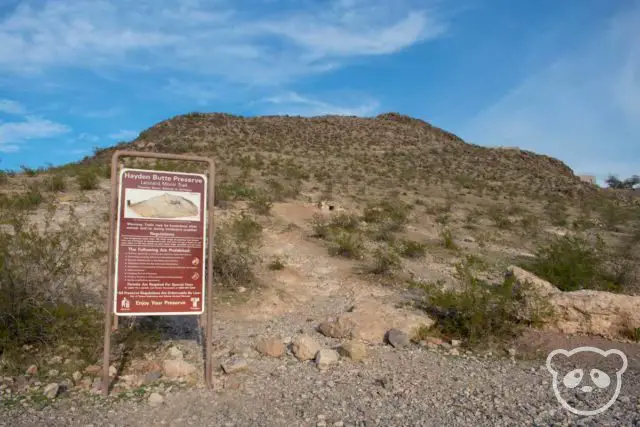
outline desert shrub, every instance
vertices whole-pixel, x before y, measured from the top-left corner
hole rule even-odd
[[[371,238],[376,241],[381,242],[393,243],[396,239],[396,235],[394,233],[394,227],[387,223],[382,223],[375,228],[370,231]]]
[[[50,176],[47,182],[47,190],[54,192],[63,192],[66,188],[66,182],[63,175],[59,174],[55,174]]]
[[[547,204],[545,208],[546,213],[552,225],[562,227],[568,226],[568,214],[566,206],[562,203],[558,201],[554,201]]]
[[[629,221],[629,212],[624,207],[618,206],[612,202],[606,202],[599,206],[598,211],[599,216],[605,229],[611,231],[620,231],[622,226],[623,226]]]
[[[262,239],[262,226],[249,216],[244,213],[217,228],[215,236],[215,243],[214,270],[215,280],[224,287],[233,287],[241,285],[255,284],[255,276],[252,269],[254,264],[258,261],[257,249]]]
[[[31,210],[37,208],[44,200],[44,198],[37,183],[32,183],[25,192],[7,195],[3,194],[0,194],[0,208],[7,209],[10,211],[18,211]],[[10,216],[1,217],[0,222],[5,222],[10,220]]]
[[[0,185],[2,185],[7,184],[9,179],[8,177],[8,173],[3,170],[0,170]]]
[[[37,169],[35,169],[28,167],[24,165],[21,165],[20,168],[26,176],[31,177],[32,177],[36,176],[38,172]]]
[[[439,225],[445,226],[450,223],[451,219],[450,214],[447,212],[441,212],[437,214],[435,219],[436,223],[441,224]]]
[[[76,180],[81,190],[93,190],[97,188],[99,180],[97,175],[94,169],[90,168],[87,168],[80,171],[77,176]]]
[[[270,191],[273,195],[275,200],[282,201],[294,198],[298,196],[300,192],[301,188],[301,181],[289,181],[270,179],[266,181],[270,189]]]
[[[593,244],[581,236],[562,236],[542,245],[537,249],[535,258],[531,261],[523,263],[524,268],[543,278],[564,291],[570,291],[582,289],[598,289],[614,291],[619,291],[626,284],[625,269],[620,267],[619,263],[611,262],[610,254],[600,238]]]
[[[512,224],[509,218],[509,215],[506,209],[500,205],[492,205],[487,211],[488,216],[494,223],[498,228],[503,229],[508,229]]]
[[[539,217],[533,214],[525,214],[520,220],[520,225],[525,233],[535,237],[539,233],[540,229],[540,221]]]
[[[329,248],[329,254],[333,256],[339,256],[352,259],[361,259],[364,251],[364,244],[362,238],[359,233],[341,230],[335,234]]]
[[[538,326],[554,314],[549,305],[535,294],[528,284],[516,284],[513,277],[505,278],[503,282],[496,285],[490,284],[475,277],[466,263],[461,263],[456,266],[456,275],[461,289],[443,288],[442,284],[423,284],[417,285],[423,292],[419,305],[431,315],[436,321],[434,328],[444,335],[463,338],[472,346],[485,341],[514,337],[522,326]]]
[[[452,232],[450,229],[442,229],[439,234],[442,242],[443,246],[448,249],[454,250],[458,249]]]
[[[428,246],[424,243],[408,239],[404,239],[399,242],[399,252],[403,257],[410,258],[420,258],[426,256],[426,248]]]
[[[222,183],[217,183],[215,191],[215,206],[225,207],[228,201],[245,200],[252,200],[258,196],[258,191],[254,188],[247,186],[244,183],[237,181]]]
[[[285,268],[285,265],[283,261],[280,257],[274,257],[270,262],[268,265],[268,269],[275,271],[281,270]]]
[[[358,227],[360,222],[357,216],[350,214],[344,213],[340,213],[332,218],[330,222],[330,226],[334,229],[338,229],[348,231],[355,231]]]
[[[341,213],[328,218],[320,214],[315,214],[312,219],[312,236],[318,238],[329,239],[338,233],[344,231],[349,232],[353,232],[357,230],[360,222],[357,216],[345,213]]]
[[[273,202],[272,198],[262,193],[259,193],[252,197],[249,203],[249,207],[257,214],[262,215],[269,215],[270,211],[273,206]]]
[[[97,237],[96,233],[88,233],[78,226],[78,221],[72,210],[68,219],[57,227],[53,223],[54,207],[48,210],[41,228],[28,222],[26,212],[14,206],[3,208],[1,213],[7,220],[4,228],[0,229],[0,353],[6,363],[11,364],[12,360],[20,360],[23,346],[30,345],[39,347],[59,344],[63,342],[69,345],[85,345],[84,341],[100,335],[100,320],[96,311],[85,306],[87,299],[80,286],[80,280],[87,271],[87,267],[93,256],[91,249]],[[96,349],[96,343],[92,341],[91,345]]]
[[[329,221],[325,217],[320,214],[314,214],[314,215],[311,221],[312,237],[318,238],[325,239],[329,237],[330,231]]]
[[[632,341],[636,342],[640,342],[640,327],[636,328],[635,328],[629,327],[631,328],[624,329],[622,332],[623,336]]]
[[[595,227],[595,223],[591,220],[589,216],[582,213],[572,222],[573,229],[578,231],[582,231],[590,229]]]
[[[402,230],[406,223],[407,223],[411,206],[406,204],[399,200],[387,200],[373,204],[369,204],[364,210],[362,218],[366,223],[388,223],[391,230],[396,231]]]
[[[370,269],[371,273],[380,275],[383,274],[387,274],[401,267],[401,261],[399,256],[397,252],[392,248],[386,247],[384,248],[378,248],[375,252],[373,258],[373,262]]]

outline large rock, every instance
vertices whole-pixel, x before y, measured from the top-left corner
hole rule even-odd
[[[339,354],[335,350],[329,349],[322,349],[317,352],[315,359],[316,364],[319,369],[322,370],[328,369],[329,367],[338,363],[339,358]]]
[[[421,327],[431,327],[434,321],[424,314],[405,308],[396,308],[388,304],[385,304],[376,300],[366,300],[357,303],[352,311],[343,316],[343,322],[352,322],[354,325],[351,335],[352,339],[360,340],[372,344],[384,344],[387,331],[394,328],[403,331],[412,339]]]
[[[235,357],[231,358],[220,365],[226,374],[233,374],[239,372],[244,371],[248,369],[248,364],[243,358]]]
[[[548,282],[516,266],[511,266],[508,273],[514,276],[517,284],[529,284],[529,294],[524,293],[531,298],[527,302],[528,309],[537,308],[541,300],[549,305],[554,314],[553,320],[546,324],[544,328],[570,334],[576,333],[602,336],[608,338],[624,338],[627,332],[636,328],[640,328],[640,296],[632,296],[592,290],[583,290],[568,292],[563,292]],[[532,295],[535,291],[537,296]]]
[[[315,359],[317,353],[321,350],[321,346],[310,337],[305,335],[297,336],[292,345],[292,350],[294,354],[298,359],[302,361],[311,360]]]
[[[283,356],[286,352],[286,348],[282,341],[278,339],[274,338],[266,338],[260,340],[256,345],[256,350],[260,353],[272,357],[279,358]]]
[[[341,355],[350,359],[354,361],[361,361],[367,357],[367,348],[365,344],[361,342],[355,341],[349,341],[344,343],[339,347],[338,351]]]
[[[196,367],[189,363],[184,360],[176,360],[170,359],[164,361],[163,366],[163,372],[166,377],[171,379],[180,377],[184,377],[189,375],[196,371]]]
[[[571,292],[563,292],[552,297],[551,302],[559,319],[556,326],[563,333],[577,333],[599,335],[609,338],[625,337],[627,332],[640,327],[640,296],[631,296],[591,290],[583,290]]]
[[[387,333],[387,342],[395,348],[402,348],[407,347],[410,343],[410,339],[408,335],[403,331],[398,329],[392,328]]]
[[[353,320],[343,316],[334,321],[327,321],[323,322],[318,326],[318,330],[324,335],[328,337],[337,338],[350,338],[356,326]]]
[[[60,388],[58,384],[56,383],[51,383],[47,385],[46,385],[43,392],[44,396],[48,398],[49,399],[54,399],[57,395]]]

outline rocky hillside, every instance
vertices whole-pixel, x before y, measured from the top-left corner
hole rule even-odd
[[[192,153],[216,156],[222,177],[239,170],[259,171],[259,176],[297,175],[311,186],[330,186],[346,195],[394,188],[406,192],[420,194],[430,187],[462,190],[480,195],[522,196],[539,199],[558,197],[575,199],[598,194],[599,190],[594,186],[581,182],[571,169],[557,159],[517,149],[487,148],[466,143],[456,136],[423,121],[394,113],[383,114],[373,118],[326,116],[309,118],[284,116],[242,117],[216,113],[208,114],[192,113],[165,120],[143,132],[131,144],[122,144],[117,148],[124,148],[157,152]],[[96,156],[103,161],[112,150],[105,150]]]

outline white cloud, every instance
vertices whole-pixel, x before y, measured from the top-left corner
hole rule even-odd
[[[612,172],[624,176],[640,172],[640,63],[640,3],[635,8],[612,20],[608,29],[600,34],[595,34],[591,42],[545,69],[539,70],[497,102],[479,113],[460,134],[469,141],[487,145],[518,146],[562,159],[577,173],[594,174],[601,178]]]
[[[69,132],[71,130],[68,126],[45,119],[33,116],[28,116],[23,121],[15,122],[0,122],[0,151],[5,152],[17,152],[21,144],[29,140],[53,138]]]
[[[294,10],[287,1],[256,5],[220,0],[215,2],[155,0],[60,0],[56,2],[25,0],[0,19],[0,70],[17,74],[38,74],[52,69],[69,68],[90,69],[97,73],[124,71],[156,72],[162,70],[184,71],[203,76],[218,76],[232,82],[255,85],[275,84],[313,73],[323,72],[340,66],[350,57],[393,53],[419,42],[437,37],[447,28],[433,12],[426,9],[424,1],[360,1],[300,2]]]
[[[131,140],[135,138],[139,135],[139,132],[131,130],[121,130],[119,131],[108,135],[109,138],[120,141],[127,141]]]
[[[307,116],[330,115],[361,116],[366,116],[372,114],[378,108],[379,104],[376,100],[370,100],[355,106],[341,106],[302,96],[294,92],[288,92],[280,95],[266,98],[259,102],[272,105],[275,114],[283,114]]]
[[[84,117],[100,119],[111,118],[121,114],[124,109],[116,107],[110,107],[112,108],[89,110],[82,111],[78,110],[71,110],[72,114],[78,114]]]
[[[26,113],[26,110],[23,105],[18,102],[12,100],[4,99],[0,99],[0,113],[10,114],[15,115],[20,115]]]

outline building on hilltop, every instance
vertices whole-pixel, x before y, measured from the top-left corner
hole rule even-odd
[[[581,181],[595,185],[597,185],[596,177],[592,175],[580,175],[578,176]]]

